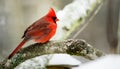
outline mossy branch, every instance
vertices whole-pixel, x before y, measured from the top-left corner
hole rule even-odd
[[[12,57],[14,58],[9,59],[11,60],[6,59],[0,64],[0,68],[9,69],[11,69],[15,67],[19,64],[23,62],[28,59],[38,56],[46,54],[62,53],[66,53],[72,55],[82,56],[86,58],[92,60],[90,59],[95,59],[103,55],[104,54],[100,51],[94,48],[89,44],[85,41],[80,39],[67,39],[69,40],[59,41],[51,41],[44,44],[42,44],[36,43],[29,46],[20,50],[15,56]]]

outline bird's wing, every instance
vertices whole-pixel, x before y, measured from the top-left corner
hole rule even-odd
[[[50,23],[48,22],[40,22],[38,21],[34,23],[26,29],[23,36],[22,37],[22,38],[27,37],[28,38],[41,36],[46,34],[50,33],[51,29],[48,28],[48,27]],[[38,24],[38,22],[39,22],[39,23]]]

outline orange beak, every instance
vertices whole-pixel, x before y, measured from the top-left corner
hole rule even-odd
[[[59,21],[58,17],[56,20],[57,21]]]

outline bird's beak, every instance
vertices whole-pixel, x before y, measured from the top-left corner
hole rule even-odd
[[[57,21],[59,21],[58,17],[56,20]]]

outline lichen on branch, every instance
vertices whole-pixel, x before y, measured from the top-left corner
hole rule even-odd
[[[43,55],[48,54],[62,53],[66,53],[72,55],[82,56],[86,58],[92,60],[90,59],[95,59],[103,55],[104,54],[100,51],[94,48],[84,40],[78,39],[67,39],[69,40],[57,41],[50,41],[44,44],[34,43],[36,44],[29,45],[29,46],[22,49],[12,58],[8,60],[9,59],[5,59],[1,64],[0,67],[10,69],[15,67],[19,64],[25,61],[26,60],[34,57]]]

